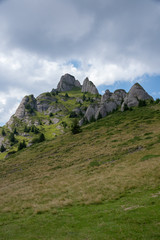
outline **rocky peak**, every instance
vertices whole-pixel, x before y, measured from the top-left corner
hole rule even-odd
[[[131,107],[138,106],[139,102],[139,100],[146,100],[153,99],[144,89],[139,83],[135,83],[137,84],[134,84],[125,98],[123,103],[122,106],[122,112],[124,109],[125,105],[130,108]]]
[[[28,111],[32,109],[36,110],[36,100],[34,96],[32,95],[28,95],[30,96],[25,96],[22,100],[14,115],[16,117],[20,119],[23,119],[24,117],[24,116],[28,115]]]
[[[109,100],[110,100],[111,97],[113,93],[112,93],[107,89],[104,94],[103,96],[102,94],[101,101],[101,102],[105,102]]]
[[[75,77],[67,73],[68,74],[63,75],[60,80],[60,81],[57,86],[57,90],[61,92],[65,91],[69,91],[76,87],[82,88],[81,87],[81,85],[79,81],[75,79]]]
[[[99,94],[97,89],[95,85],[94,85],[92,81],[91,81],[87,78],[86,78],[83,83],[82,88],[82,92],[88,92],[92,94]]]

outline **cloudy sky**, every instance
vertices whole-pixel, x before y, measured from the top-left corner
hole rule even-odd
[[[49,91],[56,87],[61,75],[68,73],[72,74],[82,83],[87,75],[96,85],[101,93],[107,88],[113,91],[117,88],[124,88],[128,91],[131,86],[134,82],[140,82],[145,89],[156,98],[160,96],[160,0],[64,0],[0,0],[0,125],[3,125],[15,111],[23,96],[27,94],[33,94],[36,96],[43,92]]]

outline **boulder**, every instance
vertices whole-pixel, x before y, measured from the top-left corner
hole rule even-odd
[[[139,102],[139,100],[146,100],[153,99],[143,88],[139,83],[137,83],[133,85],[128,94],[127,94],[121,107],[121,110],[124,111],[125,105],[129,108],[132,107],[138,106]]]
[[[82,88],[82,92],[88,92],[92,94],[99,94],[97,89],[95,85],[94,85],[92,81],[88,81],[90,80],[87,78],[86,78],[83,83]]]
[[[69,91],[76,87],[82,88],[81,87],[81,85],[79,81],[75,79],[75,77],[69,74],[66,74],[62,76],[60,80],[60,81],[57,86],[57,90],[61,92],[65,91]]]

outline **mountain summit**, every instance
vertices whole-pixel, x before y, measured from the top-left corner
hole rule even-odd
[[[75,77],[67,73],[68,74],[63,75],[60,80],[60,81],[57,86],[57,90],[61,92],[68,91],[69,91],[76,87],[81,88],[81,85],[79,81],[75,79]]]

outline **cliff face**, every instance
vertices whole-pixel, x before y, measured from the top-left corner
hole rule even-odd
[[[76,87],[82,88],[81,87],[81,85],[79,81],[75,79],[75,77],[69,74],[66,74],[62,76],[60,80],[60,81],[57,86],[57,90],[61,92],[65,91],[69,91]]]
[[[99,94],[97,89],[95,85],[93,84],[94,83],[88,80],[90,79],[86,78],[83,83],[82,88],[82,92],[88,92],[92,94]]]

